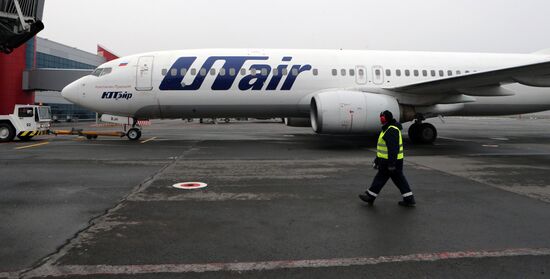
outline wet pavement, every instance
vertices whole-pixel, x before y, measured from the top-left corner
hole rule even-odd
[[[550,271],[550,157],[550,123],[548,119],[484,118],[447,118],[445,122],[431,121],[438,127],[441,138],[435,145],[413,146],[405,139],[406,159],[405,170],[419,204],[413,210],[396,206],[400,197],[397,189],[390,181],[373,207],[366,206],[357,198],[376,173],[370,167],[375,154],[375,137],[318,136],[306,128],[293,128],[269,121],[224,123],[216,125],[189,123],[180,120],[156,121],[144,130],[144,138],[136,143],[114,137],[89,141],[74,137],[48,137],[30,142],[0,144],[0,277],[13,278],[57,277],[68,278],[215,278],[223,277],[268,278],[295,277],[301,278],[368,277],[384,278],[441,277],[547,278]],[[208,183],[209,187],[199,190],[174,189],[173,183],[196,181]]]

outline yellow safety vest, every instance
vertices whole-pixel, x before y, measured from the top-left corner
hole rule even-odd
[[[377,157],[383,159],[389,159],[388,153],[388,149],[385,141],[383,138],[386,132],[390,129],[396,129],[399,133],[399,152],[397,156],[398,161],[399,160],[404,159],[403,144],[402,136],[401,131],[398,127],[394,126],[389,126],[387,130],[381,132],[378,140],[377,149]]]

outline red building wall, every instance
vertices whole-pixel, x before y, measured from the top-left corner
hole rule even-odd
[[[22,78],[26,65],[26,50],[27,46],[26,44],[18,48],[8,55],[0,53],[0,115],[12,113],[15,104],[34,104],[34,92],[27,92],[22,90]]]

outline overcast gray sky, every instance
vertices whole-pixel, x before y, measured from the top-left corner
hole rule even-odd
[[[98,42],[119,55],[128,55],[141,52],[160,50],[202,48],[321,48],[456,51],[497,52],[517,52],[526,53],[550,47],[550,1],[546,0],[338,0],[276,0],[270,1],[249,0],[46,0],[44,15],[45,29],[40,36],[94,53]]]

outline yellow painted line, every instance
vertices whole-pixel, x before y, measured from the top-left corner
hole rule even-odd
[[[15,150],[19,150],[24,149],[36,147],[47,145],[50,143],[48,142],[44,142],[42,143],[41,143],[30,145],[14,148]]]
[[[157,137],[153,137],[153,138],[148,139],[141,142],[141,144],[145,144],[146,143],[154,140],[158,138]]]

